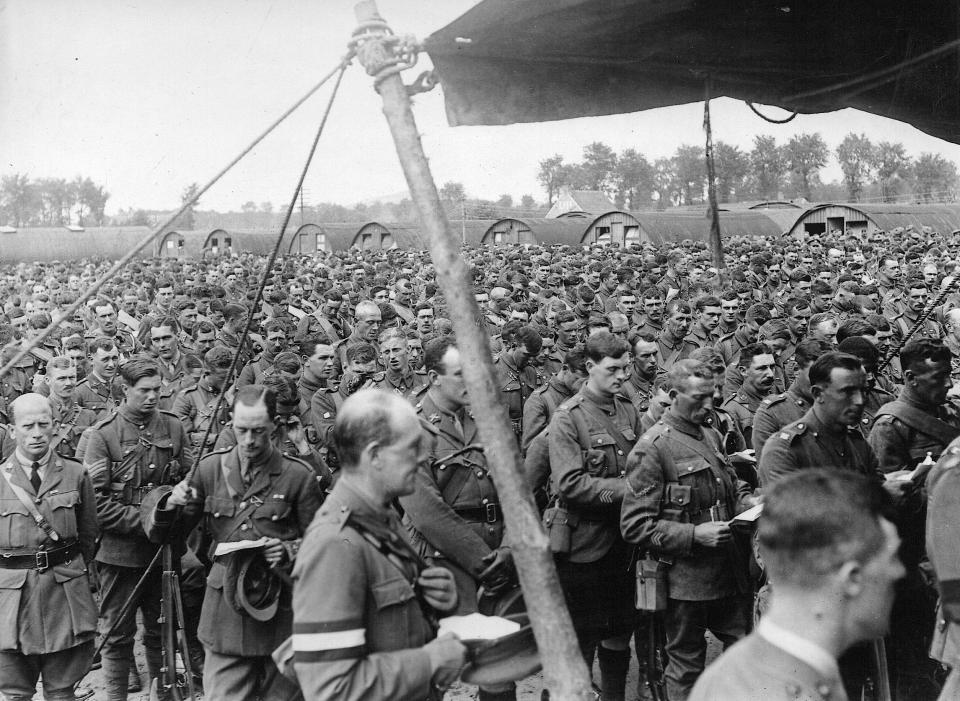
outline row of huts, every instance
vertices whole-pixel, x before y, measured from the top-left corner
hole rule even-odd
[[[575,246],[610,243],[626,246],[647,241],[655,244],[707,239],[710,224],[703,207],[696,209],[670,209],[662,211],[630,212],[613,209],[602,212],[588,212],[574,208],[547,218],[515,218],[451,221],[451,226],[467,245],[527,244],[538,245],[561,244]],[[960,204],[902,205],[821,204],[809,206],[788,202],[768,202],[720,210],[720,226],[723,237],[744,236],[815,236],[834,231],[867,232],[911,226],[946,233],[960,229]],[[21,228],[0,227],[0,263],[80,259],[95,256],[117,259],[145,241],[150,234],[148,227],[68,228]],[[426,234],[415,224],[372,221],[364,223],[310,223],[288,228],[280,245],[282,254],[305,254],[352,249],[427,248]],[[274,246],[279,232],[268,230],[219,230],[191,231],[172,230],[161,232],[143,248],[142,257],[200,258],[205,253],[268,253]]]

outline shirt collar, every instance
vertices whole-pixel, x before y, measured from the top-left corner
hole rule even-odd
[[[770,643],[802,661],[812,668],[819,674],[828,679],[840,679],[837,660],[822,647],[776,624],[765,617],[760,620],[757,629],[757,633]]]
[[[34,461],[25,456],[21,450],[18,447],[15,451],[15,456],[20,465],[26,469],[29,469]],[[50,451],[48,450],[41,458],[36,461],[39,465],[39,469],[41,470],[45,469],[50,457]]]

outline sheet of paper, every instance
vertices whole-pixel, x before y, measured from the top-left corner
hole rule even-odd
[[[263,537],[256,540],[248,540],[219,543],[215,550],[214,557],[219,557],[227,555],[231,553],[249,549],[255,549],[265,546],[269,538]]]
[[[461,640],[489,640],[496,639],[515,632],[521,628],[520,623],[496,616],[488,616],[478,613],[473,613],[468,615],[454,616],[444,618],[439,621],[439,629],[438,636],[447,633],[452,633]]]
[[[756,521],[762,513],[763,509],[763,504],[758,504],[735,516],[733,521],[750,522]]]

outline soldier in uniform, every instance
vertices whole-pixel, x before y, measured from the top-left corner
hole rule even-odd
[[[543,385],[534,390],[524,405],[523,432],[521,443],[521,452],[525,454],[532,440],[546,429],[554,412],[559,405],[577,393],[587,376],[583,346],[579,345],[567,352],[560,370]]]
[[[466,659],[466,648],[453,636],[436,637],[436,615],[456,610],[458,594],[449,570],[427,566],[408,540],[393,506],[397,498],[411,494],[429,453],[431,440],[418,424],[417,416],[398,396],[374,390],[362,390],[345,402],[334,429],[335,444],[344,472],[305,535],[295,564],[293,610],[295,632],[292,641],[295,674],[306,698],[357,701],[365,699],[435,699],[456,680]]]
[[[864,434],[868,434],[881,407],[895,399],[895,395],[881,387],[877,380],[877,368],[880,360],[878,348],[865,336],[851,336],[838,343],[838,350],[858,357],[863,365],[866,376],[864,413],[861,419],[861,427]]]
[[[277,356],[287,348],[286,326],[281,322],[276,320],[271,320],[266,325],[264,330],[265,338],[265,346],[264,351],[260,358],[244,366],[238,377],[236,384],[238,389],[244,386],[261,382],[266,374],[270,374]]]
[[[662,373],[659,363],[658,346],[655,337],[648,333],[642,332],[633,337],[633,358],[628,379],[621,388],[621,393],[628,398],[641,415],[647,411],[654,393],[654,384],[656,380]]]
[[[122,357],[129,358],[138,350],[135,338],[130,334],[120,329],[117,322],[117,313],[113,305],[108,302],[94,307],[96,321],[96,325],[87,331],[85,338],[88,342],[103,337],[110,339],[114,344]]]
[[[771,348],[763,343],[753,343],[742,348],[738,356],[738,368],[742,375],[743,383],[737,393],[726,400],[722,408],[733,417],[748,445],[752,445],[752,431],[754,416],[765,398],[769,396],[774,386],[776,374],[776,362]]]
[[[377,372],[376,359],[376,351],[372,345],[365,343],[359,343],[351,346],[346,355],[347,365],[341,381],[335,386],[318,389],[311,399],[310,412],[317,439],[321,447],[321,451],[331,468],[337,469],[336,456],[332,451],[331,433],[338,412],[346,398],[360,389],[372,388],[377,381],[382,380],[381,374]]]
[[[252,350],[249,340],[240,337],[246,327],[249,310],[241,304],[232,302],[224,305],[223,312],[224,322],[218,333],[216,344],[224,347],[231,352],[231,357],[239,352],[240,356],[236,367],[244,367],[252,358]]]
[[[221,404],[219,417],[212,416],[220,395],[229,390],[225,385],[232,360],[231,351],[221,346],[215,346],[203,356],[203,374],[197,384],[179,393],[174,401],[172,412],[180,420],[183,425],[194,451],[203,451],[214,446],[218,435],[229,419],[229,412],[226,403]],[[212,422],[205,446],[199,446]]]
[[[906,306],[903,312],[890,319],[895,335],[899,338],[904,338],[917,323],[926,308],[929,295],[928,288],[922,279],[915,279],[906,284],[907,289]],[[929,316],[911,337],[914,339],[925,338],[934,339],[940,339],[944,335],[939,323]]]
[[[636,334],[646,332],[656,336],[660,334],[663,328],[664,302],[663,294],[659,288],[651,287],[644,290],[641,294],[642,305],[641,306],[642,318],[632,331]]]
[[[948,400],[947,393],[952,386],[952,357],[948,348],[939,340],[922,338],[908,342],[899,355],[905,384],[898,397],[880,408],[868,439],[878,459],[881,470],[894,476],[911,472],[929,455],[933,461],[938,460],[946,448],[960,433],[960,415],[955,404]],[[902,556],[907,569],[907,578],[899,590],[892,617],[891,670],[900,692],[909,694],[911,698],[925,698],[936,693],[935,669],[923,653],[928,649],[934,620],[935,595],[927,586],[920,566],[924,553],[924,530],[923,497],[919,487],[908,491],[905,502],[899,505],[899,528],[904,541]]]
[[[678,363],[670,373],[672,405],[658,423],[646,432],[631,450],[620,524],[624,539],[667,566],[666,648],[668,661],[665,672],[668,697],[673,701],[686,699],[704,666],[707,643],[703,633],[708,629],[727,647],[745,635],[749,619],[750,601],[746,559],[733,544],[729,522],[734,515],[754,504],[747,484],[739,481],[724,452],[717,434],[703,425],[712,410],[715,387],[714,372],[703,363],[687,359]]]
[[[375,356],[374,360],[379,366],[379,350],[377,341],[380,331],[382,320],[382,316],[378,305],[371,301],[365,300],[358,303],[355,312],[355,322],[352,334],[345,339],[334,344],[334,348],[336,352],[340,371],[348,366],[347,351],[353,346],[364,343],[373,346]]]
[[[463,614],[474,612],[478,609],[478,589],[481,584],[496,587],[511,579],[513,567],[510,549],[503,543],[504,523],[498,495],[478,441],[477,428],[469,411],[459,352],[448,335],[428,342],[425,349],[425,362],[429,383],[415,397],[415,409],[434,442],[430,450],[430,461],[421,463],[415,479],[416,491],[400,498],[406,522],[413,531],[414,539],[424,557],[440,562],[452,572],[456,581],[459,602],[457,612]],[[514,687],[480,690],[480,700],[511,699],[515,697]]]
[[[960,308],[954,308],[946,313],[944,327],[945,331],[945,335],[943,339],[944,343],[951,352],[952,356],[951,365],[951,377],[955,387],[960,385]]]
[[[175,415],[158,410],[157,404],[161,382],[160,372],[155,362],[143,358],[127,361],[120,372],[125,398],[118,410],[85,431],[84,466],[90,475],[96,495],[98,518],[103,535],[96,557],[100,580],[100,622],[102,635],[113,628],[103,647],[103,663],[107,701],[119,701],[127,697],[128,669],[136,627],[136,609],[141,609],[144,628],[143,638],[150,678],[159,678],[162,663],[159,626],[161,582],[161,569],[151,570],[138,598],[120,618],[121,611],[156,550],[146,537],[140,507],[144,495],[161,485],[173,485],[180,481],[191,463],[192,454],[188,437]]]
[[[107,338],[101,337],[89,342],[88,351],[91,362],[91,369],[83,381],[78,384],[76,391],[76,400],[79,405],[95,412],[98,420],[105,418],[114,411],[123,398],[123,390],[115,380],[120,357],[120,353],[114,342]]]
[[[301,540],[322,500],[312,467],[291,455],[279,452],[271,439],[277,418],[277,395],[265,386],[253,384],[239,389],[232,406],[232,422],[237,444],[204,457],[190,479],[179,482],[167,499],[159,501],[155,518],[162,524],[173,522],[175,508],[191,505],[186,528],[198,521],[212,566],[208,577],[198,633],[205,650],[204,673],[205,698],[213,701],[258,698],[278,700],[297,698],[296,685],[278,673],[270,655],[292,632],[291,591],[275,573],[279,603],[273,614],[256,615],[235,600],[238,588],[244,586],[241,573],[258,563],[288,573],[295,561]],[[216,547],[222,543],[267,538],[255,553],[236,553],[216,558]]]
[[[826,470],[810,470],[784,478],[765,495],[764,512],[759,522],[759,551],[778,592],[754,632],[711,664],[699,678],[690,697],[690,701],[835,701],[847,699],[837,659],[852,645],[881,636],[885,633],[896,582],[904,573],[897,555],[899,541],[895,526],[887,520],[883,495],[873,480],[857,475]]]
[[[694,303],[694,310],[696,314],[696,320],[685,340],[692,342],[699,348],[710,346],[714,346],[717,340],[716,335],[722,313],[720,300],[711,294],[696,299]]]
[[[177,393],[182,389],[185,378],[190,374],[185,354],[181,352],[179,339],[180,329],[178,322],[172,317],[164,317],[158,318],[150,317],[149,321],[150,327],[147,332],[150,343],[150,350],[160,370],[162,381],[159,408],[165,410],[172,410]]]
[[[692,320],[692,311],[690,305],[682,299],[672,299],[666,306],[666,318],[662,331],[658,334],[657,339],[659,349],[658,364],[667,372],[677,361],[687,358],[692,351],[698,347],[686,339]]]
[[[28,701],[34,698],[38,679],[42,680],[44,699],[73,701],[75,684],[85,675],[93,659],[97,614],[89,583],[87,566],[94,558],[97,529],[96,504],[90,479],[79,463],[55,454],[50,448],[54,425],[48,400],[39,394],[25,393],[10,405],[11,428],[16,448],[0,468],[0,504],[4,504],[0,519],[0,696],[11,701]]]
[[[627,570],[631,554],[619,531],[620,505],[626,491],[625,477],[628,456],[640,432],[639,416],[634,406],[619,393],[627,377],[627,367],[630,362],[629,344],[607,332],[601,331],[588,338],[585,346],[587,379],[576,395],[559,406],[549,424],[549,455],[552,489],[559,503],[578,524],[571,533],[569,553],[558,555],[556,560],[558,573],[584,658],[591,668],[595,652],[600,664],[603,699],[623,699],[629,658],[629,638],[635,626],[635,613],[632,608],[632,581]]]
[[[544,371],[549,375],[557,374],[563,363],[566,353],[583,340],[585,328],[572,312],[564,309],[555,316],[555,325],[557,332],[557,341],[544,363]]]
[[[396,328],[385,329],[380,335],[379,340],[381,363],[386,369],[382,380],[374,384],[375,388],[394,392],[402,396],[407,396],[421,386],[425,380],[425,376],[415,372],[410,367],[408,362],[407,339],[404,332]]]
[[[754,416],[751,439],[757,461],[761,458],[764,444],[772,434],[789,424],[800,419],[813,404],[808,372],[810,367],[815,360],[832,349],[823,341],[811,339],[800,342],[794,354],[795,365],[797,371],[793,382],[786,392],[764,398]]]
[[[82,432],[97,421],[96,415],[92,410],[81,407],[75,400],[76,376],[76,366],[66,357],[54,357],[47,365],[48,382],[50,390],[49,400],[54,424],[54,432],[51,441],[51,450],[62,457],[74,459]]]
[[[518,441],[523,436],[523,407],[528,397],[539,385],[536,368],[529,361],[540,353],[542,340],[536,330],[529,326],[522,326],[514,333],[506,349],[494,359],[493,364],[502,401],[507,406],[509,417]]]

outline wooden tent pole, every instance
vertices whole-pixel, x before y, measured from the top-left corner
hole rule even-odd
[[[449,226],[422,146],[407,91],[398,72],[387,67],[384,58],[394,55],[396,37],[389,37],[374,0],[365,0],[356,4],[358,58],[368,72],[376,76],[375,86],[383,101],[383,108],[408,185],[425,231],[429,234],[431,257],[452,319],[463,364],[463,371],[473,413],[502,505],[508,535],[544,669],[545,680],[553,700],[580,701],[590,698],[590,676],[579,648],[553,562],[547,537],[540,522],[531,491],[522,474],[518,447],[496,385],[487,334],[475,323],[480,316],[464,262],[459,255],[459,242]],[[385,30],[378,34],[368,29],[379,24]]]

